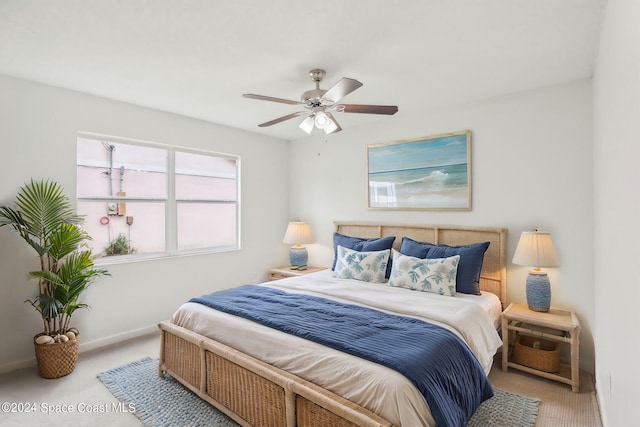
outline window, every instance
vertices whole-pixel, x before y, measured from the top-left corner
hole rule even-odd
[[[85,217],[84,229],[93,237],[92,245],[93,253],[100,257],[123,256],[127,258],[148,257],[208,251],[232,250],[239,248],[239,160],[237,156],[219,154],[118,139],[79,135],[77,143],[77,213]]]
[[[199,249],[205,247],[218,247],[232,246],[236,244],[237,216],[237,159],[175,151],[175,195],[177,207],[177,250]]]

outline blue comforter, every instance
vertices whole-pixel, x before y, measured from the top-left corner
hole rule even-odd
[[[493,396],[493,390],[482,368],[468,346],[454,334],[446,329],[417,319],[399,316],[360,306],[346,304],[323,298],[286,292],[262,286],[247,285],[214,293],[189,300],[227,313],[245,318],[282,331],[394,369],[409,379],[424,396],[438,427],[465,426],[479,405],[485,400]]]

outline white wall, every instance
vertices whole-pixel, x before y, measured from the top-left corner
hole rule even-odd
[[[605,425],[614,426],[634,425],[637,421],[637,399],[640,382],[640,342],[634,334],[640,324],[640,270],[638,266],[640,258],[640,247],[637,241],[640,234],[640,200],[638,196],[640,145],[640,47],[640,3],[635,0],[609,0],[599,50],[594,83],[594,183],[595,259],[596,357],[596,373],[598,397]]]
[[[31,178],[50,178],[62,184],[72,198],[75,194],[76,132],[84,131],[241,155],[242,234],[240,251],[113,265],[109,267],[112,277],[101,280],[88,290],[85,300],[93,308],[77,312],[74,323],[81,329],[81,351],[153,329],[157,322],[168,318],[178,305],[190,298],[219,288],[266,280],[268,268],[280,264],[287,255],[281,241],[287,222],[287,143],[255,134],[109,100],[11,78],[0,75],[0,205],[12,204],[19,187]],[[0,319],[4,336],[0,351],[0,372],[34,363],[32,337],[43,329],[38,315],[24,300],[35,295],[35,283],[26,278],[27,272],[38,268],[37,260],[31,249],[5,226],[0,231]]]
[[[552,287],[552,305],[577,312],[583,331],[581,338],[581,367],[593,372],[594,360],[592,333],[594,325],[593,267],[592,128],[592,81],[585,81],[518,94],[446,110],[426,111],[417,116],[404,116],[401,104],[397,115],[381,119],[379,125],[366,128],[350,128],[334,135],[299,139],[290,144],[290,212],[293,217],[309,222],[317,243],[309,246],[310,264],[327,266],[331,263],[333,220],[358,220],[412,223],[453,224],[508,227],[509,231],[508,244],[508,301],[526,302],[524,287],[529,268],[512,265],[510,261],[521,232],[537,226],[551,232],[561,264],[560,268],[549,270]],[[472,133],[472,168],[473,210],[460,212],[367,210],[367,178],[366,145],[454,131],[469,129]]]

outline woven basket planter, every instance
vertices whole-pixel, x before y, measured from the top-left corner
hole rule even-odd
[[[79,344],[79,337],[65,342],[46,344],[39,344],[35,343],[35,339],[40,336],[46,334],[42,333],[34,336],[34,345],[38,371],[41,377],[49,379],[59,378],[70,374],[74,370],[78,356]]]
[[[523,335],[518,335],[514,343],[513,352],[513,361],[519,364],[542,371],[552,373],[557,373],[560,369],[560,347],[558,342],[554,342],[535,337]]]

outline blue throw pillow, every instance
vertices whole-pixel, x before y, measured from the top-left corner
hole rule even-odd
[[[429,243],[424,243],[413,240],[407,237],[403,237],[402,239],[400,252],[405,255],[423,259],[427,258],[427,254],[430,248],[435,246]]]
[[[360,252],[365,251],[365,252],[380,251],[392,248],[393,243],[395,239],[395,236],[391,236],[382,238],[375,238],[367,239],[348,236],[335,232],[334,235],[334,260],[332,266],[332,270],[335,270],[336,261],[338,256],[337,247],[340,246]],[[389,262],[387,266],[385,277],[388,278],[391,270],[391,262]]]
[[[460,254],[456,283],[456,291],[467,294],[480,295],[480,288],[479,284],[481,271],[485,253],[491,242],[482,242],[461,246],[436,245],[425,242],[417,242],[407,237],[403,237],[400,253],[419,258],[427,258],[431,259],[440,258],[445,258]]]

